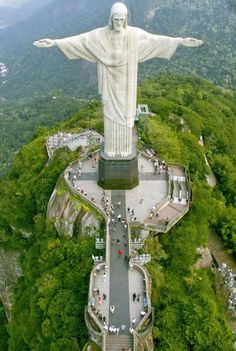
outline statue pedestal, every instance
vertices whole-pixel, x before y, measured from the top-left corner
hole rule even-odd
[[[99,166],[98,185],[105,189],[131,189],[135,187],[139,184],[138,162],[138,158],[135,150],[133,153],[127,157],[115,157],[115,158],[107,156],[101,149],[100,153]]]

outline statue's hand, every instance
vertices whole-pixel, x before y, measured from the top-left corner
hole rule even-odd
[[[184,46],[191,47],[197,47],[203,44],[203,42],[204,41],[193,38],[184,38],[183,41],[182,45]]]
[[[33,44],[33,45],[40,48],[47,47],[51,47],[55,45],[55,44],[54,40],[50,39],[42,39],[38,41],[35,41]]]

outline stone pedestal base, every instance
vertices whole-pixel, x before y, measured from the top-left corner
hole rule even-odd
[[[100,153],[98,183],[102,188],[107,189],[131,189],[135,187],[139,184],[138,163],[138,158],[136,152],[133,152],[130,156],[122,158],[120,157],[113,158],[108,156],[102,151]]]

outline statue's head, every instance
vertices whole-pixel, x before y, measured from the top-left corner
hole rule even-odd
[[[127,7],[122,3],[121,2],[117,2],[112,6],[110,16],[109,25],[110,29],[115,31],[119,32],[124,28],[126,28],[127,24],[127,20],[128,12]]]

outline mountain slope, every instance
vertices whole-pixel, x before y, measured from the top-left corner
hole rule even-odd
[[[42,0],[38,3],[37,0],[27,0],[25,1],[15,1],[9,2],[8,0],[5,4],[5,2],[0,1],[0,29],[2,25],[3,26],[8,26],[28,19],[42,7],[43,7],[49,4],[53,0]]]
[[[235,253],[235,209],[229,207],[234,203],[226,198],[230,193],[235,194],[236,175],[229,171],[229,166],[236,154],[231,140],[236,140],[234,127],[236,112],[235,96],[201,79],[186,77],[162,75],[144,82],[139,90],[139,101],[148,104],[156,114],[145,119],[140,127],[140,143],[149,142],[161,158],[185,164],[191,176],[194,203],[188,215],[166,235],[151,237],[146,241],[144,251],[151,254],[153,260],[147,265],[152,278],[152,303],[155,310],[155,316],[153,332],[155,346],[159,351],[174,350],[204,350],[233,351],[233,335],[226,323],[223,304],[215,294],[216,276],[211,269],[196,270],[194,265],[198,257],[196,248],[206,244],[210,230],[221,226],[223,235],[231,233]],[[92,268],[92,255],[96,255],[93,238],[79,237],[75,236],[70,240],[64,236],[56,233],[52,224],[46,218],[47,204],[58,178],[71,161],[80,158],[80,151],[72,153],[65,149],[58,150],[53,161],[48,164],[45,146],[46,138],[59,130],[74,132],[87,125],[95,129],[99,128],[101,115],[100,105],[91,102],[78,114],[49,130],[45,128],[38,136],[17,153],[11,172],[0,183],[0,246],[4,245],[8,250],[13,249],[22,253],[20,261],[23,275],[15,286],[12,318],[7,327],[9,335],[8,345],[10,350],[76,351],[81,350],[88,337],[84,320],[84,308],[86,304],[90,272]],[[223,173],[217,178],[220,183],[228,178],[228,187],[224,189],[220,186],[212,190],[206,183],[204,154],[207,150],[211,164],[218,163],[218,170]],[[205,151],[198,143],[198,133],[202,133],[206,147]],[[61,181],[58,188],[58,193],[63,194],[67,190]],[[30,238],[21,238],[22,230],[32,233]],[[181,145],[181,152],[176,152],[177,145]],[[182,118],[188,131],[184,128]],[[223,219],[227,216],[228,222]]]
[[[62,89],[70,94],[87,96],[96,94],[96,67],[83,61],[69,62],[56,48],[40,50],[32,46],[32,41],[45,37],[58,38],[73,35],[93,29],[107,24],[111,5],[116,1],[112,0],[82,0],[78,1],[72,0],[57,0],[40,9],[34,16],[20,24],[10,27],[0,34],[0,61],[7,65],[9,72],[4,84],[0,84],[0,96],[11,97],[18,97],[44,93],[54,89]],[[219,85],[227,87],[235,87],[236,64],[235,60],[236,54],[236,17],[233,0],[202,0],[194,4],[190,2],[168,0],[164,2],[160,0],[149,0],[144,2],[140,0],[127,0],[126,2],[130,10],[130,16],[129,21],[132,25],[140,27],[154,33],[180,37],[194,36],[205,40],[205,45],[194,51],[190,49],[181,48],[170,62],[159,60],[153,60],[140,66],[140,79],[156,72],[169,70],[180,73],[194,72],[199,75],[215,81]]]

